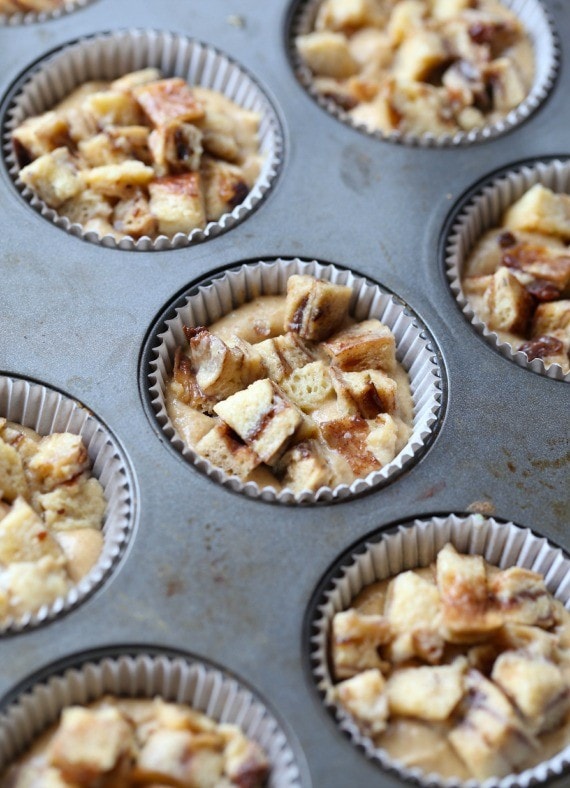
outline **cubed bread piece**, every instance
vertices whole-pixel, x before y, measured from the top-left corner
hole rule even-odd
[[[398,452],[398,425],[394,418],[388,414],[384,413],[378,415],[371,426],[369,434],[366,440],[366,447],[379,463],[382,467],[393,460]]]
[[[524,334],[530,319],[534,305],[532,297],[516,277],[506,267],[500,267],[493,276],[485,294],[485,299],[489,316],[488,325],[490,329],[495,330],[509,331]]]
[[[60,213],[68,218],[71,223],[79,224],[83,226],[93,219],[98,219],[109,220],[112,214],[113,208],[109,199],[98,193],[90,189],[85,189],[64,203],[60,207]]]
[[[91,113],[82,107],[72,107],[59,113],[66,121],[68,129],[68,139],[62,143],[69,147],[70,142],[78,147],[81,143],[86,144],[90,140],[99,135],[100,128],[96,118]],[[100,160],[97,164],[105,163]]]
[[[223,214],[230,212],[244,201],[250,190],[250,185],[247,183],[241,168],[230,163],[213,159],[205,156],[201,171],[203,177],[207,217],[208,221],[218,221]]]
[[[367,370],[377,370],[392,371],[395,366],[395,338],[389,328],[376,319],[370,319],[357,324],[339,332],[324,343],[323,347],[337,367],[347,372]]]
[[[389,677],[386,687],[391,715],[413,717],[429,721],[443,721],[449,718],[464,694],[464,676],[467,666],[467,659],[458,659],[450,665],[398,669]]]
[[[130,725],[117,709],[110,707],[95,709],[88,709],[80,707],[68,707],[63,710],[58,728],[47,749],[48,762],[59,769],[67,780],[84,784],[92,784],[116,767],[123,755],[130,753],[134,746],[134,736]]]
[[[82,140],[78,144],[78,150],[82,161],[90,168],[118,164],[120,164],[129,158],[125,152],[115,147],[111,138],[105,133],[97,133]]]
[[[150,211],[150,206],[148,200],[142,191],[136,191],[132,197],[121,200],[115,205],[113,215],[113,223],[116,230],[126,235],[138,238],[145,236],[154,236],[157,229],[157,223],[155,218]]]
[[[389,37],[386,31],[367,27],[351,35],[349,41],[349,49],[353,59],[357,62],[361,69],[366,69],[371,66],[378,69],[386,68],[391,62],[393,55],[393,51]],[[374,87],[373,80],[367,80],[363,83],[359,80],[355,82],[352,78],[348,83],[355,91],[354,99],[359,100],[370,100],[378,93],[378,86]],[[334,80],[329,81],[329,90],[341,90],[341,94],[344,94],[343,88]],[[345,105],[344,109],[350,109],[355,103],[348,106]]]
[[[317,75],[343,79],[348,77],[357,72],[358,68],[350,53],[347,38],[341,33],[324,31],[310,33],[297,37],[296,45],[300,55],[312,72]]]
[[[405,82],[412,81],[426,81],[433,70],[449,60],[449,53],[441,36],[433,30],[415,30],[408,35],[402,43],[397,53],[394,68],[394,74],[398,80]]]
[[[218,423],[213,429],[209,430],[206,434],[196,445],[196,451],[208,460],[215,466],[221,468],[225,473],[245,479],[262,461],[257,454],[240,440],[225,423]]]
[[[294,370],[299,369],[314,361],[316,357],[315,350],[297,334],[293,332],[288,333],[256,343],[255,347],[259,354],[269,377],[279,384],[285,376],[289,376]]]
[[[210,417],[183,402],[177,395],[176,390],[178,386],[175,381],[171,381],[167,389],[166,404],[168,416],[175,428],[177,432],[188,445],[194,447],[215,425],[216,421]]]
[[[39,157],[52,151],[57,148],[64,147],[68,141],[68,127],[65,117],[55,111],[50,111],[36,117],[28,118],[13,131],[12,138],[17,159],[22,166]]]
[[[494,59],[483,71],[485,80],[490,87],[494,109],[499,112],[505,114],[519,105],[525,98],[527,94],[527,89],[522,75],[515,62],[508,57]]]
[[[348,309],[352,293],[349,287],[335,284],[306,275],[291,275],[287,281],[287,292],[284,330],[297,333],[306,340],[319,341],[326,339],[341,326],[348,316]]]
[[[204,108],[201,102],[197,100],[193,92],[184,80],[180,78],[171,78],[144,84],[133,89],[132,93],[148,117],[155,126],[163,126],[175,121],[180,122],[191,122],[204,117]]]
[[[183,730],[159,730],[151,733],[141,749],[134,772],[137,782],[147,783],[151,781],[179,786],[215,786],[222,777],[224,761],[222,752],[213,749],[200,747],[191,733]]]
[[[550,234],[559,237],[566,241],[570,241],[570,195],[555,192],[540,184],[534,184],[518,201],[514,203],[506,213],[504,219],[504,223],[509,229]]]
[[[431,133],[435,135],[443,135],[454,131],[453,108],[449,99],[447,92],[429,83],[399,79],[394,78],[385,82],[386,98],[388,102],[388,110],[392,119],[392,127],[400,131],[416,134]],[[435,67],[436,71],[442,68],[441,64]],[[407,46],[412,39],[408,39],[405,42]]]
[[[502,259],[503,265],[537,280],[544,280],[554,286],[562,293],[567,292],[570,287],[570,255],[565,254],[564,246],[561,251],[555,244],[542,243],[524,240],[505,250]],[[540,285],[541,282],[534,283],[523,280],[523,284]],[[555,298],[559,295],[554,292]]]
[[[17,450],[3,440],[0,440],[0,499],[10,502],[14,501],[18,496],[28,497],[29,493],[28,486],[21,457]]]
[[[370,432],[370,428],[367,422],[359,416],[347,416],[319,423],[323,438],[331,449],[339,453],[347,461],[356,478],[364,477],[381,467],[379,462],[369,450],[367,446],[367,439]]]
[[[138,125],[144,120],[139,106],[132,96],[125,92],[109,90],[93,93],[86,98],[82,108],[96,118],[99,126],[103,128],[109,125],[129,126]]]
[[[32,189],[51,207],[57,208],[63,203],[80,192],[83,187],[83,180],[75,159],[67,148],[61,147],[39,157],[20,171],[19,177],[24,184]]]
[[[19,617],[37,611],[45,605],[50,606],[58,599],[65,596],[69,589],[69,584],[63,557],[54,557],[50,555],[45,555],[38,560],[26,561],[16,561],[0,572],[0,587],[7,593],[9,601],[8,615]]]
[[[478,672],[470,669],[465,680],[469,694],[466,700],[467,711],[462,722],[451,731],[448,737],[451,744],[465,764],[473,777],[481,781],[491,777],[499,779],[513,772],[519,771],[537,748],[537,743],[528,732],[520,721],[514,708],[500,689]]]
[[[39,441],[36,452],[28,462],[27,470],[43,492],[50,491],[59,484],[70,481],[89,467],[89,457],[81,436],[70,433],[54,433],[44,437]]]
[[[208,95],[207,99],[205,116],[197,123],[203,135],[202,142],[204,151],[211,156],[230,162],[238,163],[243,155],[236,134],[236,123],[229,107],[219,105],[217,101]],[[205,102],[200,92],[201,101]]]
[[[237,726],[229,725],[222,725],[220,729],[227,741],[224,751],[224,773],[232,784],[246,788],[260,788],[264,785],[269,772],[270,764],[262,749],[257,743],[246,738]]]
[[[393,45],[400,45],[408,36],[416,34],[423,26],[423,21],[428,9],[424,0],[400,0],[394,7],[392,11],[387,29],[390,39]]]
[[[430,0],[431,16],[438,20],[444,20],[455,17],[472,6],[472,0]]]
[[[100,166],[86,171],[83,176],[86,184],[96,192],[112,197],[129,197],[133,191],[150,184],[155,175],[154,170],[141,162],[133,160],[129,160],[116,164]]]
[[[181,348],[177,348],[174,361],[173,378],[170,388],[169,395],[173,398],[179,399],[182,403],[190,406],[203,413],[211,414],[216,401],[215,397],[207,397],[197,384],[195,372],[193,371],[191,361],[189,357],[183,353]]]
[[[94,478],[79,477],[77,481],[58,486],[53,491],[38,496],[38,503],[42,511],[46,525],[54,531],[81,528],[90,528],[101,529],[106,506],[106,502],[102,486],[98,480]]]
[[[161,126],[153,130],[149,135],[148,142],[155,168],[160,175],[174,174],[189,171],[195,171],[199,170],[203,150],[202,145],[203,132],[192,123],[174,122],[166,126]]]
[[[283,470],[283,486],[292,490],[296,493],[306,490],[316,491],[322,487],[332,485],[333,472],[317,440],[306,439],[297,444],[284,454],[279,464],[278,471]]]
[[[366,732],[374,735],[382,732],[386,729],[389,712],[385,681],[380,670],[372,669],[363,672],[338,684],[336,688],[336,693],[339,701],[349,713],[353,715]]]
[[[332,630],[332,658],[336,680],[349,678],[367,669],[374,669],[385,670],[390,666],[379,657],[379,647],[389,642],[393,635],[387,618],[380,615],[364,615],[353,609],[350,609],[336,614],[333,619]]]
[[[328,365],[322,359],[305,365],[292,371],[289,375],[281,380],[280,385],[287,396],[304,412],[310,413],[324,404],[326,400],[330,398],[333,392],[333,388]]]
[[[235,394],[216,405],[214,410],[257,454],[266,464],[272,464],[286,448],[291,438],[302,422],[302,415],[295,405],[290,402],[276,384],[267,378],[253,383],[246,389]]]
[[[560,640],[557,633],[544,630],[536,626],[506,622],[494,639],[501,651],[507,650],[524,652],[532,657],[558,661]]]
[[[55,531],[54,536],[62,550],[65,558],[65,567],[67,574],[73,583],[77,583],[90,572],[97,562],[103,549],[104,539],[102,532],[92,527],[79,527]]]
[[[532,337],[537,337],[547,335],[552,335],[556,332],[560,332],[565,336],[570,338],[570,301],[569,299],[546,303],[542,303],[538,305],[535,311],[532,322],[531,333]]]
[[[402,118],[400,114],[395,111],[387,91],[384,86],[374,100],[361,103],[349,110],[349,114],[355,124],[364,126],[368,130],[373,132],[379,130],[388,133],[398,129]]]
[[[136,88],[161,79],[162,75],[158,68],[149,67],[147,68],[131,72],[111,82],[109,86],[111,90],[129,92]]]
[[[160,233],[170,237],[179,232],[187,234],[197,228],[205,228],[206,220],[206,214],[201,175],[195,171],[157,179],[149,185],[150,201],[150,208],[158,223]]]
[[[351,33],[356,30],[367,25],[373,24],[377,16],[376,12],[377,4],[372,0],[326,0],[320,5],[315,23],[315,29],[320,30],[345,31]]]
[[[381,371],[377,370],[367,370],[349,373],[331,367],[331,376],[339,402],[339,406],[349,413],[357,413],[366,419],[373,419],[380,413],[393,413],[396,406],[397,382]]]
[[[77,109],[82,107],[86,98],[94,92],[99,92],[106,89],[110,83],[101,80],[89,81],[84,83],[70,92],[66,97],[55,106],[54,111],[65,113],[70,109]]]
[[[502,613],[493,603],[487,581],[487,573],[484,559],[477,555],[460,555],[449,542],[437,555],[437,582],[442,605],[443,624],[451,640],[461,640],[497,630],[502,624],[504,620]]]
[[[551,730],[561,724],[570,707],[570,689],[559,666],[548,660],[520,652],[507,651],[500,655],[494,665],[491,678],[514,703],[524,716],[534,734]]]
[[[47,530],[45,524],[32,508],[21,498],[17,498],[14,503],[10,512],[0,520],[0,564],[6,566],[13,562],[34,562],[45,556],[57,558],[61,557],[61,551],[57,543]]]
[[[515,623],[550,628],[556,621],[556,608],[554,599],[549,595],[542,575],[521,567],[515,566],[495,574],[488,582],[489,590],[500,609],[503,620]]]
[[[149,145],[150,131],[149,127],[142,125],[131,125],[129,126],[110,126],[105,129],[105,133],[109,138],[115,150],[119,151],[129,158],[134,158],[139,160],[148,165],[152,165],[152,157]]]
[[[264,369],[257,351],[247,343],[236,338],[233,345],[229,345],[203,327],[185,329],[189,342],[188,354],[195,372],[197,384],[206,397],[222,400],[233,394],[264,374]]]
[[[440,597],[436,585],[413,571],[408,571],[399,574],[389,583],[384,612],[392,630],[396,636],[390,648],[390,657],[395,662],[403,662],[418,656],[423,660],[432,663],[440,660],[444,643],[438,633],[442,618]]]

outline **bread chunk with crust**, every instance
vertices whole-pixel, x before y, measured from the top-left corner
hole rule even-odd
[[[489,591],[499,608],[504,621],[525,625],[537,626],[547,628],[553,626],[556,621],[556,607],[554,599],[548,592],[543,577],[539,574],[521,567],[514,566],[494,575],[489,582]]]
[[[373,419],[380,413],[391,413],[395,410],[396,402],[397,384],[395,380],[379,370],[366,370],[358,372],[343,372],[335,367],[331,367],[331,376],[340,407],[351,415],[357,414],[366,419]]]
[[[493,330],[511,331],[524,334],[530,319],[534,305],[532,297],[516,277],[506,267],[500,267],[493,276],[485,295],[489,315],[488,326]]]
[[[338,285],[306,275],[291,275],[287,281],[287,294],[285,316],[285,330],[294,332],[300,335],[303,339],[313,341],[321,341],[327,338],[342,325],[348,316],[348,309],[352,293],[349,287]]]
[[[48,492],[60,484],[70,481],[85,471],[89,466],[89,457],[81,436],[70,433],[53,433],[42,438],[37,445],[37,451],[30,459],[27,465],[27,470],[42,492]]]
[[[193,230],[205,226],[206,218],[206,210],[201,174],[193,171],[188,173],[158,178],[149,184],[150,204],[150,209],[158,223],[159,232],[169,237],[173,236],[177,233],[189,233]]]
[[[237,206],[241,204],[247,196],[253,184],[247,180],[241,167],[235,165],[228,162],[213,159],[209,157],[203,157],[201,171],[203,177],[207,208],[207,221],[218,221],[223,214],[230,212]]]
[[[132,90],[133,95],[152,123],[157,127],[164,126],[174,122],[192,122],[198,120],[204,116],[204,108],[201,102],[197,100],[193,92],[184,80],[180,78],[171,78],[141,85]]]
[[[367,422],[359,416],[347,416],[337,419],[321,422],[319,426],[323,437],[329,447],[343,456],[347,461],[356,477],[364,477],[375,470],[379,470],[381,465],[367,446],[367,440],[370,433],[370,428]]]
[[[324,349],[328,354],[335,365],[345,372],[353,372],[367,370],[379,370],[390,371],[394,369],[395,363],[395,338],[389,328],[376,319],[369,319],[341,331],[336,334],[323,344]]]
[[[535,337],[546,335],[556,336],[560,333],[565,337],[570,338],[570,299],[538,304],[533,317],[531,335]]]
[[[554,192],[541,184],[537,183],[532,187],[516,202],[509,209],[504,218],[504,224],[511,229],[557,236],[566,241],[570,241],[570,195]]]
[[[307,489],[315,492],[322,487],[330,485],[332,478],[332,470],[326,458],[318,441],[309,438],[294,446],[285,453],[280,461],[278,471],[284,468],[283,485],[297,493]]]
[[[61,147],[42,155],[20,171],[20,178],[23,183],[31,188],[51,207],[57,208],[67,200],[73,197],[81,191],[84,183],[78,168],[76,160],[67,148]]]
[[[260,464],[261,460],[253,450],[242,442],[226,423],[218,423],[200,439],[196,446],[196,451],[214,465],[220,468],[229,475],[234,475],[244,479]]]
[[[417,718],[429,721],[442,721],[448,719],[464,695],[464,674],[467,668],[467,659],[461,658],[449,665],[409,668],[403,668],[395,671],[388,680],[386,688],[391,714]]]
[[[340,33],[325,31],[318,31],[297,37],[296,45],[302,58],[315,75],[343,79],[357,73],[358,67],[351,55],[346,36]]]
[[[203,327],[199,327],[185,330],[189,343],[188,353],[195,376],[197,385],[206,398],[212,398],[219,401],[228,397],[263,375],[264,371],[261,360],[254,348],[236,338],[232,347]]]
[[[386,728],[389,713],[388,698],[386,691],[386,682],[380,671],[376,669],[371,669],[360,673],[355,676],[344,681],[337,685],[336,692],[338,699],[348,712],[354,716],[365,731],[373,735],[383,732]]]
[[[280,382],[282,389],[299,408],[306,413],[310,413],[317,409],[332,395],[333,389],[328,366],[321,360],[317,360],[294,370]]]
[[[65,145],[68,140],[68,125],[65,118],[61,114],[50,111],[36,117],[29,118],[14,130],[13,139],[16,155],[21,165],[26,164],[30,161]]]
[[[46,556],[60,558],[62,554],[57,542],[46,528],[45,524],[32,508],[21,498],[17,498],[12,506],[11,511],[0,520],[0,564],[6,566],[15,562],[35,562]]]
[[[268,375],[273,380],[278,383],[291,374],[294,370],[299,369],[312,362],[316,359],[316,354],[311,345],[294,332],[288,332],[279,336],[262,341],[255,345],[257,351],[261,356]]]
[[[389,666],[379,655],[379,647],[388,643],[392,639],[393,635],[388,619],[379,615],[364,615],[355,610],[351,609],[336,614],[333,619],[332,632],[332,658],[336,680],[349,678],[365,670],[372,669],[387,670]]]

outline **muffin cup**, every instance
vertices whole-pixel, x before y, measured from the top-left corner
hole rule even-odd
[[[283,503],[304,503],[327,502],[358,494],[382,485],[417,458],[430,440],[441,412],[441,380],[442,370],[432,339],[417,317],[396,297],[352,272],[316,262],[279,259],[273,262],[259,262],[228,271],[209,283],[187,293],[165,312],[158,322],[149,344],[150,356],[148,376],[151,404],[158,422],[173,445],[183,456],[217,482],[251,497]],[[396,356],[409,374],[414,404],[413,432],[407,444],[391,463],[363,478],[335,487],[322,487],[316,492],[304,491],[297,494],[286,488],[279,492],[271,487],[260,488],[254,481],[245,483],[237,477],[229,476],[187,446],[175,431],[167,414],[165,404],[166,383],[172,372],[176,346],[187,345],[182,326],[209,325],[238,306],[260,295],[285,293],[287,279],[294,274],[307,274],[351,287],[353,291],[349,312],[359,321],[369,318],[378,318],[390,328],[396,337]]]
[[[274,108],[253,77],[228,57],[209,46],[174,33],[134,29],[97,35],[70,43],[54,54],[50,55],[23,75],[12,94],[5,115],[3,135],[4,155],[9,172],[23,198],[46,219],[75,236],[112,248],[143,251],[179,248],[216,236],[234,226],[248,215],[260,202],[276,177],[281,162],[282,144],[281,127]],[[129,236],[117,241],[111,234],[102,237],[93,231],[85,232],[80,224],[74,224],[51,208],[19,180],[19,167],[11,141],[12,131],[28,117],[47,111],[64,98],[74,89],[89,80],[112,80],[131,71],[156,66],[167,77],[178,76],[195,85],[218,91],[245,109],[257,112],[260,116],[259,138],[260,152],[264,159],[260,174],[244,201],[216,222],[211,222],[203,229],[197,228],[188,234],[178,233],[171,238],[162,235],[153,240],[147,236],[137,239]]]
[[[113,435],[91,412],[74,400],[48,387],[5,375],[0,375],[0,416],[36,430],[40,435],[69,431],[81,436],[87,448],[92,467],[91,474],[98,479],[103,487],[107,505],[103,527],[104,542],[98,561],[86,576],[71,588],[65,597],[60,597],[51,605],[44,605],[37,611],[18,618],[12,618],[0,623],[0,634],[22,631],[52,620],[76,607],[98,588],[110,574],[123,552],[133,529],[135,513],[134,484],[127,460]]]
[[[117,696],[152,699],[159,696],[168,701],[187,704],[220,722],[238,725],[246,735],[262,747],[272,766],[267,788],[301,788],[301,777],[293,751],[281,726],[261,699],[246,686],[222,670],[201,662],[165,654],[130,653],[129,648],[121,655],[96,658],[73,659],[73,666],[63,671],[45,672],[40,681],[36,681],[12,702],[0,717],[0,770],[4,769],[29,747],[40,734],[57,720],[62,710],[67,706],[92,702],[108,694]]]
[[[522,22],[532,42],[535,59],[535,76],[528,95],[519,105],[498,121],[467,131],[438,135],[427,133],[420,135],[395,131],[386,134],[379,130],[371,131],[364,125],[354,121],[351,116],[333,101],[320,94],[314,87],[312,73],[299,56],[295,44],[295,37],[308,33],[313,29],[317,11],[323,0],[301,0],[293,11],[290,29],[290,55],[297,77],[313,98],[334,117],[368,135],[383,140],[414,146],[439,148],[466,145],[496,138],[522,123],[540,106],[550,92],[558,73],[560,60],[560,48],[552,20],[547,10],[539,0],[501,0]]]
[[[359,730],[353,717],[335,702],[332,677],[329,665],[329,636],[334,615],[348,608],[361,590],[375,581],[387,579],[403,571],[430,565],[446,543],[451,542],[459,552],[481,555],[490,563],[501,568],[520,566],[542,574],[549,591],[566,606],[570,607],[570,561],[561,549],[552,546],[546,539],[518,526],[477,515],[465,517],[450,515],[405,523],[392,530],[375,535],[343,556],[321,585],[314,602],[310,624],[310,653],[312,676],[325,704],[333,713],[341,730],[372,760],[402,777],[426,786],[475,788],[481,784],[474,780],[462,781],[442,778],[435,774],[426,774],[421,769],[404,767]],[[501,779],[493,778],[484,781],[485,788],[525,788],[561,774],[570,763],[570,745],[560,753],[530,770]]]
[[[540,357],[530,362],[525,353],[519,351],[509,343],[502,341],[497,334],[488,327],[473,310],[462,289],[462,280],[469,255],[478,241],[486,231],[499,225],[506,210],[537,182],[557,192],[570,192],[570,162],[556,160],[548,163],[542,162],[528,164],[494,179],[461,205],[452,222],[445,246],[447,276],[452,290],[462,311],[477,331],[483,335],[486,341],[506,357],[520,366],[554,379],[570,381],[570,373],[565,374],[559,364],[551,364],[547,368]]]
[[[66,0],[60,7],[53,10],[38,13],[32,12],[9,14],[0,14],[0,26],[7,26],[26,25],[45,22],[50,20],[59,18],[73,12],[90,4],[93,0]]]

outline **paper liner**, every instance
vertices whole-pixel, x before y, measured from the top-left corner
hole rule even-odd
[[[478,241],[486,231],[500,225],[504,212],[537,182],[557,192],[570,192],[570,162],[556,160],[549,163],[530,163],[497,178],[487,185],[461,205],[452,223],[445,247],[447,275],[453,292],[464,314],[479,333],[504,356],[520,366],[554,379],[570,381],[570,372],[565,374],[559,364],[552,364],[547,367],[539,357],[530,362],[525,354],[503,340],[483,322],[473,309],[463,291],[461,282],[469,255]]]
[[[4,157],[10,174],[23,198],[45,218],[70,233],[86,240],[122,250],[157,251],[183,247],[216,236],[240,222],[257,206],[271,186],[280,166],[283,146],[281,127],[273,106],[253,77],[230,58],[210,46],[174,33],[135,29],[97,35],[73,42],[41,61],[21,78],[11,96],[5,117],[3,136]],[[94,231],[84,232],[81,226],[58,214],[19,180],[19,169],[10,137],[14,129],[28,117],[47,111],[85,81],[98,79],[112,80],[131,71],[156,66],[164,75],[181,77],[193,85],[198,85],[218,91],[245,109],[260,113],[259,137],[260,153],[264,158],[260,174],[245,200],[216,222],[211,222],[203,229],[197,228],[188,234],[178,233],[171,238],[162,235],[153,240],[147,236],[138,239],[127,237],[117,241],[110,235],[101,237]]]
[[[420,135],[395,131],[386,133],[379,130],[371,131],[363,124],[358,123],[333,101],[320,94],[314,87],[312,73],[297,52],[294,38],[313,31],[315,18],[322,0],[300,0],[293,12],[289,45],[291,58],[296,75],[305,88],[321,107],[343,122],[370,136],[387,141],[416,146],[437,148],[466,145],[496,138],[522,123],[540,106],[550,92],[558,73],[560,61],[560,46],[550,14],[540,0],[500,0],[505,6],[515,13],[524,26],[532,42],[535,59],[535,76],[529,93],[523,102],[498,121],[471,130],[439,135],[428,133]]]
[[[262,700],[247,687],[225,672],[204,663],[165,655],[150,656],[145,654],[125,655],[90,661],[78,661],[62,674],[53,674],[24,693],[0,715],[0,770],[4,769],[29,747],[38,735],[57,720],[62,709],[73,704],[87,704],[107,694],[140,698],[152,698],[159,696],[168,701],[187,704],[220,722],[238,725],[246,735],[262,747],[272,766],[267,788],[301,788],[301,777],[293,751],[281,726]]]
[[[273,262],[259,262],[228,271],[219,278],[184,295],[162,315],[153,332],[149,346],[151,350],[149,379],[151,402],[158,422],[174,446],[191,462],[216,481],[249,496],[282,503],[304,503],[325,502],[358,494],[384,484],[395,474],[411,463],[425,447],[431,436],[441,411],[441,369],[432,338],[416,316],[396,297],[352,272],[321,263],[279,259]],[[176,346],[187,345],[182,326],[208,325],[238,306],[260,295],[285,293],[287,278],[295,273],[308,274],[352,287],[353,293],[349,312],[359,321],[369,318],[377,318],[390,327],[396,338],[397,358],[409,373],[414,404],[413,432],[407,444],[392,462],[364,478],[332,488],[323,486],[316,492],[307,490],[297,494],[286,488],[278,493],[273,487],[259,488],[255,482],[244,483],[239,477],[229,476],[186,445],[174,430],[165,408],[165,385],[172,372]]]
[[[478,515],[463,517],[451,515],[404,523],[393,530],[375,535],[341,559],[324,584],[314,605],[310,639],[310,654],[313,678],[326,706],[332,710],[340,728],[368,757],[402,777],[425,786],[475,788],[482,785],[486,788],[524,788],[560,774],[570,763],[570,746],[549,760],[523,772],[502,779],[492,778],[481,783],[473,779],[466,781],[442,778],[435,774],[427,774],[420,769],[404,767],[360,731],[354,720],[335,700],[333,690],[334,685],[329,668],[329,634],[335,614],[350,607],[355,597],[364,587],[407,570],[430,565],[446,543],[451,542],[459,552],[482,555],[488,562],[501,568],[518,565],[539,573],[544,576],[548,590],[569,609],[570,605],[570,561],[563,551],[550,545],[547,540],[511,523],[504,523]]]
[[[31,11],[12,14],[0,14],[0,26],[7,26],[26,25],[45,22],[49,20],[56,19],[66,15],[86,6],[95,1],[93,0],[67,0],[54,10],[37,13]]]
[[[71,432],[81,436],[87,448],[91,463],[91,473],[102,484],[107,504],[103,529],[104,540],[101,555],[91,571],[63,597],[58,598],[52,605],[44,605],[39,610],[16,619],[8,619],[0,624],[0,634],[25,630],[54,619],[77,606],[98,588],[113,570],[124,550],[133,528],[135,510],[134,484],[126,457],[113,435],[91,412],[74,400],[48,387],[0,374],[0,416],[36,430],[41,436],[57,432]]]

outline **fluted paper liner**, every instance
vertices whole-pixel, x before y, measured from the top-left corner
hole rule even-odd
[[[159,696],[168,701],[187,704],[220,722],[238,725],[246,735],[262,747],[271,764],[268,788],[301,788],[301,778],[293,751],[282,728],[262,700],[234,678],[218,669],[203,663],[165,655],[125,655],[84,663],[68,669],[61,675],[55,675],[36,685],[19,697],[0,717],[0,770],[4,769],[29,747],[41,732],[56,722],[63,708],[76,704],[86,704],[109,694],[140,698],[153,698]]]
[[[445,248],[447,275],[453,292],[463,312],[474,327],[500,353],[520,366],[554,379],[570,381],[570,373],[565,374],[559,364],[550,364],[547,368],[540,357],[530,362],[525,354],[509,343],[505,342],[480,319],[471,306],[462,289],[462,280],[469,255],[485,232],[500,225],[505,211],[536,183],[540,183],[556,192],[570,193],[570,162],[556,160],[549,163],[539,162],[525,165],[494,180],[460,207],[456,218],[452,224]]]
[[[26,25],[45,22],[50,20],[59,18],[73,12],[90,4],[93,0],[67,0],[58,7],[52,10],[37,13],[32,11],[10,14],[0,14],[0,26],[7,26]]]
[[[253,77],[230,58],[210,46],[174,33],[146,30],[124,30],[115,33],[101,34],[74,42],[42,61],[23,77],[13,94],[7,110],[3,135],[4,155],[10,174],[23,198],[45,218],[72,234],[107,247],[142,251],[178,248],[216,236],[235,225],[249,214],[269,190],[281,164],[282,144],[281,127],[273,106]],[[203,229],[197,228],[188,234],[178,233],[171,238],[163,235],[153,239],[147,236],[137,239],[129,236],[117,241],[110,235],[101,237],[94,231],[84,232],[81,226],[60,215],[19,180],[19,168],[11,142],[12,131],[28,117],[47,111],[77,87],[90,80],[113,80],[131,71],[155,66],[166,76],[178,76],[195,85],[218,91],[242,107],[260,114],[259,139],[260,153],[263,157],[261,171],[254,185],[243,202],[216,222],[211,222]]]
[[[66,596],[58,598],[52,605],[45,605],[35,612],[16,618],[8,619],[0,623],[0,634],[24,630],[54,619],[77,606],[99,587],[111,572],[122,554],[133,527],[135,505],[133,483],[125,455],[112,434],[93,414],[74,400],[48,387],[10,376],[0,375],[0,416],[36,430],[41,436],[57,432],[71,432],[81,436],[87,448],[91,464],[91,474],[100,481],[104,491],[107,507],[103,524],[103,546],[98,560],[89,573],[70,589]]]
[[[519,19],[524,26],[532,42],[535,60],[534,80],[527,96],[519,105],[499,120],[471,130],[439,135],[430,132],[420,135],[395,131],[386,134],[379,130],[371,131],[365,125],[357,123],[351,116],[333,101],[320,94],[314,86],[312,72],[298,54],[295,43],[296,36],[312,32],[317,12],[323,0],[300,0],[292,18],[290,42],[290,54],[297,77],[318,104],[339,120],[373,137],[402,144],[437,148],[466,145],[496,138],[523,122],[540,106],[550,92],[558,72],[560,60],[560,48],[549,13],[540,0],[501,0]]]
[[[149,373],[151,401],[158,422],[175,447],[191,462],[216,481],[252,497],[284,503],[309,503],[332,500],[358,494],[381,485],[412,462],[429,440],[441,410],[441,370],[432,340],[418,319],[397,298],[352,272],[314,261],[288,260],[279,259],[273,262],[260,262],[232,270],[179,300],[160,321],[155,330]],[[176,433],[166,412],[165,401],[166,384],[172,373],[176,347],[187,345],[182,326],[209,325],[238,306],[260,295],[286,293],[286,280],[293,274],[307,274],[351,287],[353,291],[349,313],[359,321],[369,318],[378,318],[390,328],[395,335],[397,358],[409,374],[414,405],[413,432],[407,444],[391,463],[363,478],[335,487],[322,487],[316,492],[306,490],[297,494],[286,488],[279,492],[272,487],[261,488],[254,482],[245,483],[237,477],[228,475],[195,452]]]
[[[570,604],[570,560],[561,550],[550,545],[546,539],[511,523],[504,523],[478,515],[463,517],[451,515],[404,523],[393,530],[376,536],[355,548],[353,553],[345,558],[326,585],[315,604],[314,619],[311,627],[310,650],[313,678],[325,703],[333,712],[340,728],[369,758],[405,778],[425,786],[475,788],[482,785],[486,788],[524,788],[560,774],[570,763],[570,745],[552,758],[526,771],[500,779],[492,778],[480,783],[473,779],[466,781],[442,778],[435,774],[426,774],[422,769],[405,767],[383,750],[375,746],[372,740],[362,733],[354,720],[334,699],[334,685],[329,668],[329,636],[334,615],[348,608],[361,590],[375,581],[387,579],[401,572],[416,568],[429,566],[446,543],[451,542],[459,552],[481,555],[490,563],[501,568],[521,566],[543,575],[549,591],[568,608]]]

